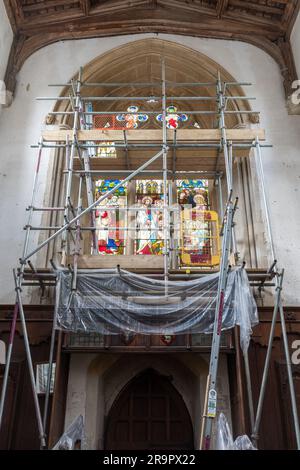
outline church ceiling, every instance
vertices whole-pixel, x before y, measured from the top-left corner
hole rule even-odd
[[[108,36],[131,33],[158,32],[217,38],[242,40],[262,48],[276,60],[282,72],[286,93],[288,94],[291,81],[296,78],[295,68],[289,40],[292,27],[299,9],[300,2],[295,0],[100,0],[4,0],[7,11],[15,36],[6,77],[7,88],[13,91],[15,83],[15,76],[25,60],[34,52],[44,46],[60,40]]]

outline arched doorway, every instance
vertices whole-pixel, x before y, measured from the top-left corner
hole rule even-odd
[[[114,402],[107,419],[105,438],[105,449],[111,450],[164,449],[176,450],[185,449],[193,449],[193,429],[189,413],[181,396],[174,387],[168,377],[160,375],[152,369],[148,369],[129,382]]]

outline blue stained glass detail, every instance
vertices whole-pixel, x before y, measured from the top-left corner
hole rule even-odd
[[[113,180],[102,180],[100,185],[97,185],[96,188],[97,193],[99,193],[101,194],[106,192],[112,189],[118,184],[119,184],[121,180],[117,179]],[[122,186],[116,190],[113,194],[117,196],[124,195],[126,194],[126,188],[123,186]]]

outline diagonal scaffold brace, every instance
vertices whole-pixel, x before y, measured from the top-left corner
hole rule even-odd
[[[292,371],[292,366],[287,335],[285,318],[282,300],[282,295],[284,270],[279,271],[276,266],[277,260],[271,226],[271,221],[270,212],[266,192],[266,186],[263,167],[261,151],[261,147],[258,137],[255,142],[255,153],[259,178],[261,186],[262,198],[266,223],[272,258],[275,260],[272,266],[276,276],[276,284],[274,304],[271,327],[270,330],[267,350],[260,389],[258,401],[254,423],[252,425],[252,441],[257,446],[259,436],[259,432],[268,378],[271,362],[272,350],[278,314],[279,312],[281,331],[282,335],[288,380],[293,420],[297,449],[300,450],[300,430],[296,396]]]
[[[37,422],[39,431],[40,446],[43,450],[46,446],[46,440],[45,431],[47,416],[47,406],[45,406],[45,412],[42,419],[36,386],[33,364],[26,325],[26,321],[22,301],[22,283],[26,264],[31,257],[54,240],[60,235],[65,233],[72,225],[77,223],[84,215],[90,213],[91,210],[113,193],[120,187],[129,181],[163,155],[164,150],[161,150],[135,170],[113,188],[101,196],[97,199],[85,209],[79,213],[49,237],[41,243],[32,251],[28,253],[30,227],[33,211],[35,197],[37,190],[38,173],[40,166],[43,145],[41,140],[39,148],[37,167],[34,180],[31,204],[29,207],[29,215],[27,224],[22,258],[20,260],[20,267],[17,274],[14,269],[14,275],[16,295],[16,299],[11,328],[8,351],[7,351],[4,377],[1,394],[0,409],[0,429],[3,422],[3,415],[4,407],[7,391],[8,380],[11,362],[12,351],[18,314],[21,322],[25,345],[26,355],[29,371]],[[49,380],[46,388],[49,394]],[[54,341],[52,341],[53,345],[54,348]]]
[[[210,359],[209,371],[207,379],[206,396],[205,395],[204,410],[202,420],[200,444],[200,449],[209,451],[210,447],[213,421],[216,416],[217,402],[217,397],[216,386],[220,348],[220,344],[222,329],[222,323],[225,297],[225,293],[229,268],[229,262],[232,240],[232,231],[234,214],[237,207],[237,199],[232,202],[232,191],[229,196],[224,218],[225,219],[223,233],[222,253],[220,274],[219,278],[215,314],[213,334]]]
[[[17,276],[15,269],[13,271],[16,295],[16,299],[11,326],[8,349],[6,357],[6,361],[3,381],[0,402],[0,429],[3,422],[3,415],[8,383],[9,374],[11,362],[14,339],[15,335],[17,318],[20,317],[25,346],[26,356],[30,377],[31,386],[33,394],[34,403],[39,432],[40,446],[45,449],[46,445],[46,442],[41,413],[36,386],[32,359],[30,349],[25,317],[21,295],[21,289],[25,267],[25,263],[20,265],[21,266]],[[42,138],[39,143],[39,148],[35,173],[31,198],[31,203],[28,209],[28,219],[26,229],[23,251],[23,258],[27,255],[29,243],[30,227],[33,215],[33,209],[36,195],[38,188],[38,177],[40,169],[42,154],[43,142]]]

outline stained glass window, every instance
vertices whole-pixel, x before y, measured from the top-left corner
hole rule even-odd
[[[163,180],[136,180],[136,205],[137,209],[136,216],[136,228],[135,251],[136,254],[152,255],[158,255],[162,254],[163,248]]]
[[[139,106],[130,106],[127,108],[128,114],[120,114],[116,116],[117,121],[121,123],[124,123],[126,129],[136,129],[146,122],[147,122],[149,118],[147,114],[138,113],[139,108],[137,107]]]
[[[166,111],[167,111],[166,118],[166,127],[169,129],[176,129],[178,128],[180,123],[186,122],[188,120],[188,116],[185,114],[178,114],[177,111],[177,107],[173,106],[169,106]],[[158,122],[162,123],[163,119],[163,115],[159,114],[156,118]]]
[[[181,246],[180,250],[181,264],[198,265],[208,265],[212,264],[213,251],[215,242],[217,239],[218,234],[214,233],[214,227],[217,222],[217,214],[209,209],[208,180],[177,180],[177,186],[178,202],[182,209],[181,218]]]
[[[116,190],[116,191],[98,204],[96,212],[96,229],[98,253],[102,255],[124,254],[124,250],[126,238],[126,231],[123,229],[126,228],[126,211],[121,209],[125,209],[127,205],[127,186],[122,186]],[[106,180],[99,180],[95,182],[95,198],[97,199],[118,184],[121,181],[117,179],[114,180],[108,179]]]
[[[139,112],[139,106],[129,106],[127,109],[127,113],[125,112],[121,114],[95,114],[93,117],[93,126],[95,129],[108,130],[126,130],[137,129],[143,127],[145,123],[147,123],[150,117],[146,114]]]
[[[124,255],[126,244],[133,249],[133,253],[137,255],[162,255],[164,244],[163,221],[163,207],[164,201],[163,180],[135,180],[135,206],[131,208],[127,207],[127,185],[122,186],[115,192],[99,204],[96,209],[96,229],[98,253],[102,255]],[[173,238],[180,243],[175,245],[181,265],[213,266],[219,264],[218,214],[210,209],[209,193],[207,180],[176,180],[178,205],[175,211],[176,215],[176,224],[173,220]],[[121,180],[115,179],[103,179],[95,181],[95,195],[97,199],[118,184]],[[129,208],[134,211],[128,212]]]
[[[103,144],[103,147],[100,147],[100,146],[96,148],[96,156],[99,158],[117,158],[117,153],[116,148],[114,142],[110,142],[107,141],[103,142],[97,142],[98,146],[99,145]]]
[[[49,363],[42,363],[36,365],[36,385],[37,393],[40,394],[45,394],[47,389],[48,378],[49,368]],[[53,393],[54,387],[55,376],[55,372],[56,364],[54,363],[53,362],[51,372],[50,389],[50,393]]]
[[[185,205],[191,205],[192,207],[201,206],[205,209],[209,209],[209,201],[208,184],[208,180],[194,180],[186,179],[184,180],[177,180],[177,186],[178,202],[182,207]]]

